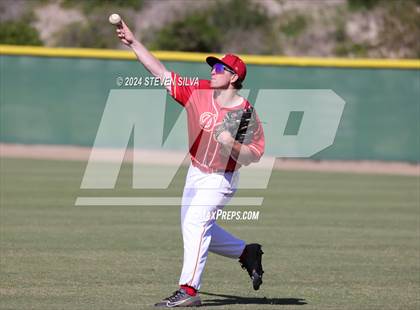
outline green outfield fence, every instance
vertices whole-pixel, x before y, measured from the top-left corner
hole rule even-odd
[[[258,89],[332,89],[347,102],[334,145],[312,157],[321,160],[377,160],[418,162],[420,157],[419,135],[420,103],[420,60],[406,60],[294,58],[269,56],[251,56],[243,55],[248,67],[248,75],[245,85],[255,95]],[[117,88],[115,79],[119,76],[148,76],[147,72],[138,64],[131,51],[120,51],[7,46],[3,45],[0,49],[1,72],[0,83],[0,141],[4,143],[43,144],[59,144],[89,146],[93,143],[109,91]],[[156,56],[162,60],[168,68],[186,76],[208,77],[209,69],[205,61],[206,53],[155,52]]]

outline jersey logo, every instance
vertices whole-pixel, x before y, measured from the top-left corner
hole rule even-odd
[[[213,129],[216,119],[216,115],[211,113],[212,112],[205,112],[200,115],[199,122],[200,127],[205,131],[210,131]]]

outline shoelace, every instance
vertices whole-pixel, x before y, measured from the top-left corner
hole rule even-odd
[[[171,302],[176,301],[178,297],[183,295],[186,293],[182,290],[178,290],[176,291],[171,295],[173,296],[168,297],[167,300],[169,300]]]
[[[174,293],[170,293],[172,294],[168,297],[164,298],[164,300],[169,300],[169,298],[173,296],[178,292],[176,291],[172,292]]]

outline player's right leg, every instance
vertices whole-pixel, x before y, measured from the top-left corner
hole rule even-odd
[[[155,304],[155,307],[171,308],[176,307],[189,307],[200,306],[201,304],[201,300],[199,295],[197,294],[193,296],[187,293],[184,289],[181,288],[176,291],[170,296]]]

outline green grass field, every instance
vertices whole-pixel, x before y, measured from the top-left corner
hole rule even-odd
[[[252,290],[247,273],[241,269],[236,261],[210,254],[201,289],[202,299],[207,309],[418,309],[420,277],[419,254],[419,179],[415,177],[295,172],[276,171],[272,175],[268,190],[240,191],[238,195],[265,196],[264,206],[260,207],[228,207],[234,210],[260,210],[260,219],[256,221],[222,221],[221,224],[240,237],[250,242],[258,241],[263,244],[265,273],[264,284],[258,292]],[[185,170],[180,171],[170,189],[165,192],[130,190],[130,171],[126,165],[120,175],[116,190],[92,191],[79,189],[85,166],[83,162],[1,159],[1,248],[0,309],[149,309],[156,301],[175,291],[181,266],[182,250],[178,206],[114,207],[74,207],[76,197],[93,195],[160,195],[177,196],[181,194]]]

